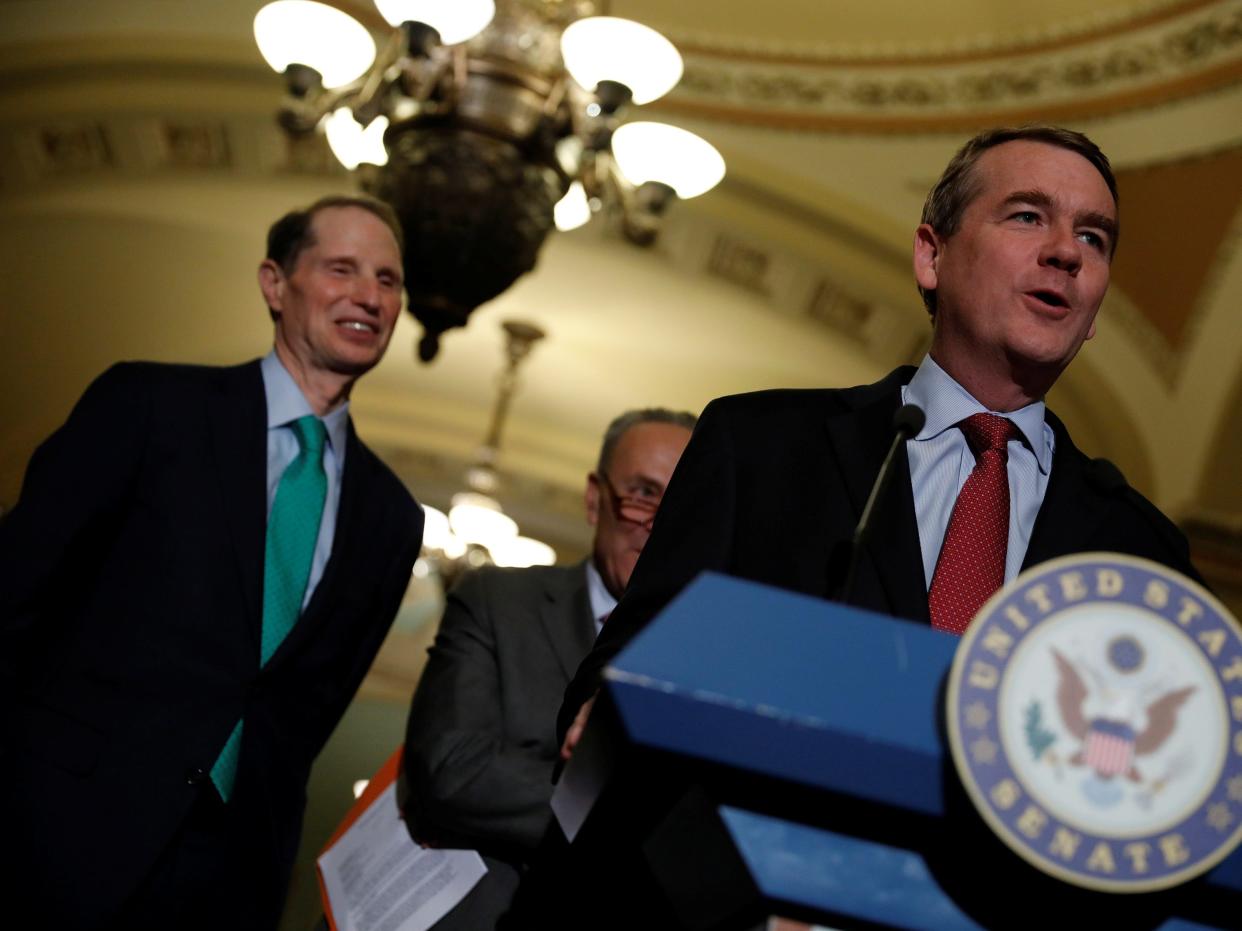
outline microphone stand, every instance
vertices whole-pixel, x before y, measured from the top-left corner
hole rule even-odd
[[[853,587],[861,550],[870,537],[872,515],[877,502],[892,481],[893,465],[899,445],[906,440],[918,434],[926,420],[925,412],[915,404],[905,404],[896,411],[893,420],[895,434],[855,529],[850,547],[850,558],[837,601],[848,604],[853,593]]]

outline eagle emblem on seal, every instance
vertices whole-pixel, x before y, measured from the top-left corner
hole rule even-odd
[[[1138,675],[1144,664],[1145,652],[1140,642],[1132,636],[1120,636],[1107,645],[1106,656],[1111,676],[1085,663],[1074,664],[1055,647],[1051,650],[1058,674],[1056,701],[1066,731],[1080,742],[1080,747],[1065,760],[1070,767],[1086,767],[1095,779],[1083,787],[1094,802],[1105,806],[1119,799],[1119,792],[1108,783],[1120,778],[1139,785],[1145,781],[1137,760],[1160,749],[1176,729],[1179,711],[1195,690],[1195,686],[1168,687],[1159,681],[1145,681]]]

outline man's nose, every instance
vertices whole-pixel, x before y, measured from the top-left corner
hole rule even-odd
[[[1083,258],[1082,254],[1083,244],[1072,229],[1053,228],[1049,232],[1042,249],[1041,262],[1064,271],[1072,275],[1077,273],[1082,264]]]
[[[355,279],[353,297],[355,303],[372,313],[378,313],[381,306],[381,285],[376,278],[364,275],[360,275]]]

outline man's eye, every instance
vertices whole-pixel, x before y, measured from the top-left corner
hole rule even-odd
[[[1105,247],[1105,242],[1103,237],[1097,233],[1090,231],[1081,231],[1077,234],[1079,239],[1093,248],[1102,251]]]
[[[1019,211],[1013,215],[1013,219],[1017,220],[1022,223],[1036,223],[1039,219],[1039,215],[1033,211]]]

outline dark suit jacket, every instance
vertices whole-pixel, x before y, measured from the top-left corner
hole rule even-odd
[[[212,791],[207,774],[236,721],[244,715],[245,732],[231,810],[246,823],[245,849],[220,852],[246,861],[274,897],[266,902],[239,901],[236,927],[254,926],[247,916],[278,913],[297,846],[310,766],[357,689],[396,612],[420,544],[422,513],[399,482],[350,431],[333,550],[310,604],[268,665],[259,667],[266,504],[266,410],[259,364],[254,362],[231,369],[122,363],[90,386],[64,426],[35,451],[19,503],[0,524],[0,676],[5,712],[0,749],[0,815],[7,851],[19,851],[15,886],[44,908],[49,928],[93,927],[134,891],[203,791]]]
[[[893,436],[892,418],[900,403],[900,389],[916,370],[907,366],[873,385],[841,390],[776,390],[722,398],[709,403],[671,480],[650,536],[623,598],[571,684],[557,722],[562,737],[579,707],[597,689],[604,665],[701,570],[716,571],[820,597],[836,595],[854,529]],[[1112,463],[1088,458],[1074,446],[1062,423],[1049,412],[1047,419],[1057,437],[1050,479],[1024,561],[1024,568],[1067,554],[1100,550],[1120,552],[1152,559],[1197,579],[1184,537],[1153,505],[1130,487]],[[873,515],[872,542],[860,556],[851,604],[928,624],[927,596],[908,462],[903,444],[899,450],[894,480]]]
[[[445,846],[476,848],[484,854],[490,873],[438,927],[473,929],[492,927],[511,899],[520,871],[534,852],[550,822],[551,775],[558,755],[554,718],[570,678],[596,638],[583,563],[569,568],[482,569],[465,576],[450,594],[442,622],[412,703],[405,750],[405,766],[410,792],[405,811],[415,838]]]

